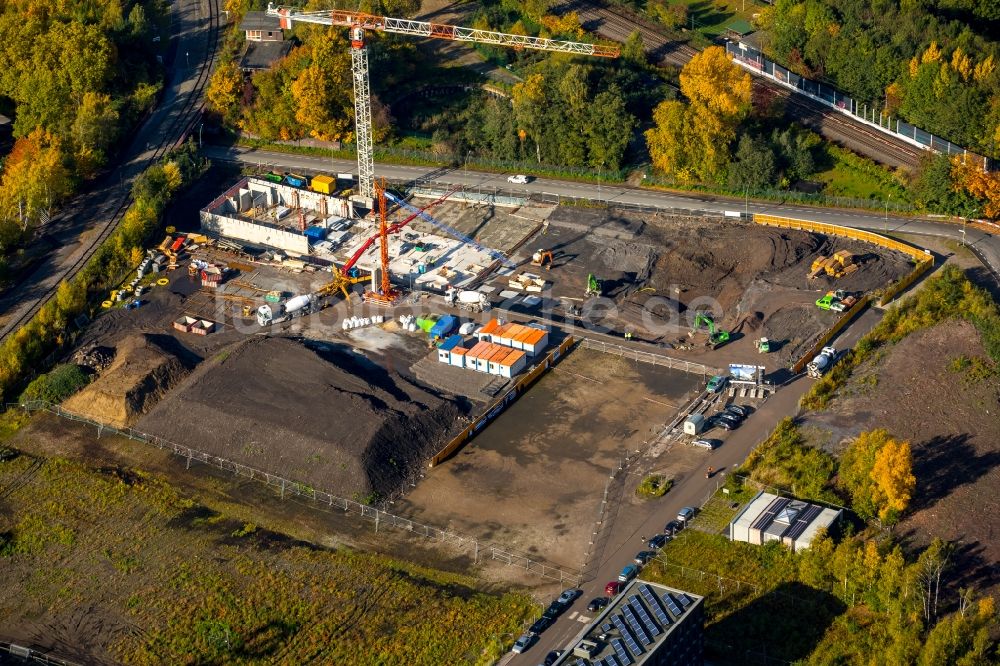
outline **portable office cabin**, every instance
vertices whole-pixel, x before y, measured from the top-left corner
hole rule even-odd
[[[451,336],[442,342],[438,349],[438,361],[443,363],[450,364],[451,362],[451,351],[460,344],[461,340],[460,336]]]
[[[506,357],[499,363],[499,374],[504,377],[511,378],[519,373],[526,365],[526,355],[523,351],[515,350],[510,350]]]
[[[465,366],[465,359],[468,351],[465,347],[457,346],[451,351],[450,364],[457,367],[464,368]]]
[[[476,334],[481,341],[489,342],[493,342],[492,335],[500,326],[499,321],[495,318],[488,321]]]
[[[535,356],[541,353],[548,345],[548,332],[543,330],[534,329],[522,340],[523,350],[530,356]]]

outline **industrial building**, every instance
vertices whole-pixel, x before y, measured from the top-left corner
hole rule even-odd
[[[559,666],[700,666],[704,663],[704,597],[640,579],[634,579],[587,628],[582,638],[575,640],[555,663]]]
[[[760,545],[772,541],[780,541],[794,551],[807,549],[820,529],[828,530],[837,522],[843,512],[839,509],[833,509],[768,493],[762,491],[729,523],[729,539]]]
[[[262,178],[244,178],[224,192],[200,212],[202,230],[206,233],[243,241],[258,246],[282,250],[296,256],[310,255],[310,246],[323,241],[330,242],[330,236],[338,234],[357,217],[353,201],[305,188],[307,180],[301,179],[302,187]]]

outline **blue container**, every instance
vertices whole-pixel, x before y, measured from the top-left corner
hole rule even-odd
[[[318,226],[310,226],[305,229],[304,234],[309,238],[318,241],[325,239],[327,234],[327,230],[322,227]]]
[[[289,185],[299,188],[304,188],[307,184],[307,180],[304,176],[300,176],[295,174],[287,174],[285,177],[285,182]]]
[[[443,338],[455,328],[457,324],[457,318],[451,315],[447,315],[440,318],[431,329],[429,333],[432,338]]]

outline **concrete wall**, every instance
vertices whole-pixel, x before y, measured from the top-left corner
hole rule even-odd
[[[253,244],[283,250],[291,254],[300,255],[308,255],[308,238],[297,231],[288,231],[260,223],[250,222],[222,215],[213,214],[202,210],[200,214],[202,231],[209,233],[246,241]]]

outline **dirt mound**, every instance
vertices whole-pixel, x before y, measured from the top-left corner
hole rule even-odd
[[[686,298],[711,296],[719,300],[724,308],[732,306],[739,298],[747,284],[757,276],[771,274],[801,262],[804,258],[817,252],[824,244],[824,238],[808,233],[755,227],[752,234],[740,224],[692,228],[681,236],[661,232],[665,248],[656,261],[651,282],[658,291],[664,291],[673,286],[680,287]]]
[[[160,337],[141,334],[127,337],[114,349],[114,359],[95,381],[63,404],[66,409],[101,422],[120,427],[131,425],[140,417],[151,409],[168,390],[187,374],[190,364],[184,362],[174,353],[165,349]]]
[[[346,496],[388,495],[397,491],[413,471],[442,446],[459,419],[458,407],[342,348],[323,345],[313,349],[299,341],[283,338],[256,338],[242,342],[217,364],[207,365],[140,422],[140,429],[182,444]]]

